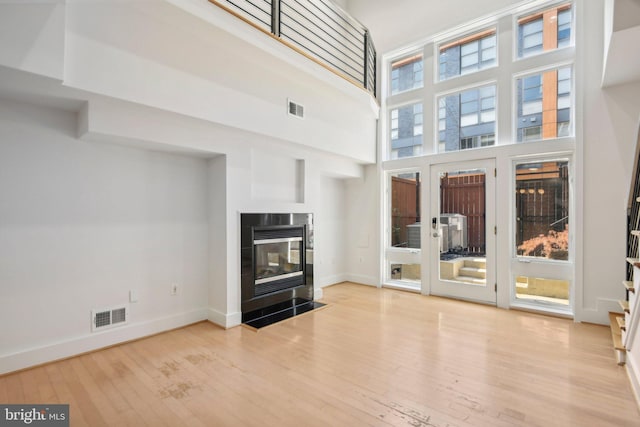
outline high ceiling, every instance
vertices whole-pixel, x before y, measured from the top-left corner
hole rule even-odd
[[[506,8],[528,2],[519,0],[342,0],[336,0],[369,29],[379,55],[386,53]],[[605,32],[605,48],[606,52],[602,83],[604,87],[640,81],[640,51],[636,44],[640,36],[640,0],[605,0],[604,7]],[[528,3],[537,3],[532,0]]]
[[[349,12],[369,29],[380,55],[413,42],[449,29],[484,16],[496,11],[523,2],[519,0],[399,0],[347,0],[347,5]]]
[[[631,82],[640,81],[640,49],[636,46],[640,36],[640,0],[615,0],[607,2],[605,14],[607,33],[605,36],[605,63],[602,83],[604,87],[619,85]]]

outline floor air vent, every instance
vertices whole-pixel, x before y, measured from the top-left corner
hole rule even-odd
[[[293,101],[289,100],[288,101],[288,112],[289,114],[299,118],[304,118],[304,106],[301,105]]]
[[[119,326],[127,323],[128,319],[128,309],[125,305],[120,307],[92,310],[92,331],[101,330]]]

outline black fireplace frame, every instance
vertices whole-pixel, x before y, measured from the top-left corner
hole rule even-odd
[[[247,324],[260,323],[262,319],[288,311],[305,311],[305,307],[312,303],[314,298],[313,275],[313,214],[307,213],[241,213],[241,300],[242,322]],[[281,230],[293,229],[291,228],[302,228],[303,234],[300,258],[303,275],[287,285],[286,279],[281,282],[285,287],[265,294],[256,294],[256,278],[254,260],[255,255],[254,236],[256,232],[273,231],[277,234]]]

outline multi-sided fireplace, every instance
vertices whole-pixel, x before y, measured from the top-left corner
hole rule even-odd
[[[316,308],[319,304],[313,302],[313,214],[259,214],[247,213],[241,215],[241,274],[242,322],[251,326],[258,327]]]

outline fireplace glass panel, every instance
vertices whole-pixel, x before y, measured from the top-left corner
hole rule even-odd
[[[288,239],[275,239],[268,243],[255,244],[255,274],[256,284],[265,283],[282,278],[282,276],[289,277],[302,274],[302,269],[300,255],[302,240],[301,238],[292,238]]]

